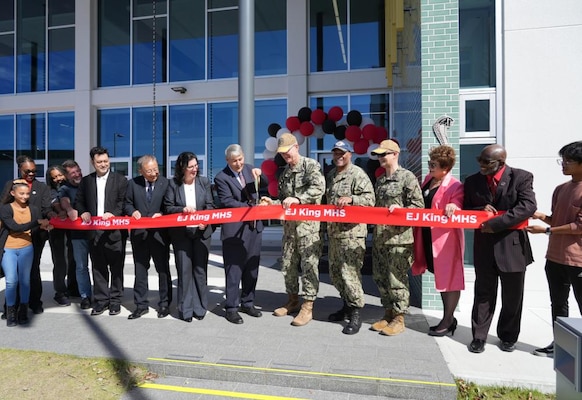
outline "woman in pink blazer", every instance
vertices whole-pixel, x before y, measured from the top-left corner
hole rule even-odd
[[[438,336],[453,335],[457,325],[457,321],[454,315],[460,296],[460,291],[464,289],[464,231],[460,228],[422,227],[424,228],[414,228],[414,256],[415,260],[412,266],[413,275],[423,274],[427,269],[434,273],[436,290],[440,292],[443,303],[443,317],[439,324],[430,328],[429,335]],[[463,186],[461,182],[452,176],[451,171],[455,163],[455,150],[449,146],[442,145],[432,149],[429,154],[429,174],[425,177],[422,188],[426,208],[441,210],[449,217],[457,210],[462,208],[463,201]]]

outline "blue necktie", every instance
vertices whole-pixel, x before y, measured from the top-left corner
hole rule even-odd
[[[151,202],[153,192],[153,188],[152,183],[148,181],[147,183],[146,198],[148,202]]]

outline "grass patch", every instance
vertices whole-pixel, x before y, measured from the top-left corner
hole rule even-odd
[[[515,400],[556,400],[556,394],[545,394],[535,390],[511,387],[499,386],[481,386],[470,382],[466,382],[461,379],[456,379],[456,382],[458,390],[457,400],[484,400],[492,399]]]
[[[44,352],[7,349],[0,349],[0,399],[65,399],[69,398],[82,399],[119,399],[122,394],[130,390],[138,384],[157,377],[140,367],[121,360],[101,358],[88,358]]]

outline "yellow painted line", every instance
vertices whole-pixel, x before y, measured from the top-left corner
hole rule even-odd
[[[456,387],[456,383],[449,383],[406,379],[388,378],[343,374],[295,370],[273,368],[255,367],[226,364],[213,363],[162,358],[148,358],[148,360],[155,361],[207,366],[255,371],[286,373],[301,375],[322,376],[363,380],[386,382],[409,383],[421,385],[426,385],[450,387]]]
[[[137,385],[140,388],[161,390],[186,393],[209,395],[236,398],[247,399],[270,400],[308,400],[297,398],[285,397],[238,392],[217,390],[197,388],[191,388],[178,386],[147,383]]]

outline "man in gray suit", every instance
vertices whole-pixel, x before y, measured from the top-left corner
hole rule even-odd
[[[159,278],[159,289],[158,318],[165,318],[169,313],[169,308],[172,298],[172,285],[169,261],[169,239],[167,229],[163,228],[152,228],[148,229],[131,229],[130,236],[135,269],[134,298],[136,309],[128,316],[130,320],[139,318],[149,312],[148,289],[148,270],[152,259]],[[137,164],[140,175],[129,181],[125,201],[125,213],[138,221],[141,217],[161,217],[163,199],[168,186],[168,180],[160,175],[157,160],[154,155],[144,155],[138,159]]]
[[[498,285],[500,280],[502,305],[497,326],[497,333],[502,351],[510,352],[514,351],[520,330],[526,267],[534,261],[526,229],[512,229],[517,225],[531,217],[536,210],[536,201],[533,189],[533,175],[529,172],[506,165],[506,151],[501,145],[494,144],[485,147],[477,159],[480,168],[480,172],[470,176],[464,181],[464,209],[473,210],[483,210],[493,213],[494,217],[483,223],[480,229],[476,229],[474,240],[475,287],[472,321],[473,340],[468,348],[471,353],[483,353],[488,333],[495,311]]]

